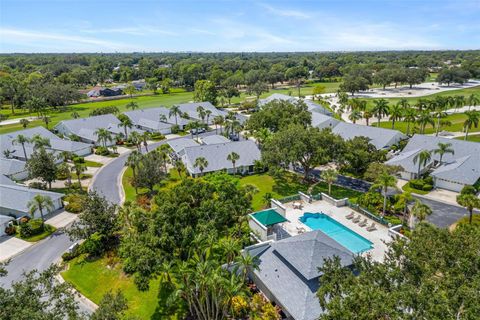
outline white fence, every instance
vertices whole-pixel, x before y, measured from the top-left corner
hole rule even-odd
[[[307,203],[311,203],[312,202],[312,198],[311,196],[304,193],[300,191],[298,193],[300,197],[301,200]]]
[[[322,199],[337,207],[342,207],[347,205],[348,199],[349,198],[338,199],[338,200],[324,193],[321,193],[322,197]]]
[[[281,202],[277,200],[272,198],[270,202],[271,208],[273,209],[277,212],[284,217],[286,217],[286,208]]]

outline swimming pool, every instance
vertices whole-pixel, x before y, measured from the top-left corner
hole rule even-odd
[[[319,230],[323,232],[343,246],[354,253],[360,253],[371,249],[373,243],[323,213],[304,213],[304,215],[298,219],[313,230]]]

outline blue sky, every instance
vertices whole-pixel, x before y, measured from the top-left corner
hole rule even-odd
[[[480,49],[480,0],[461,0],[453,1],[433,0],[361,1],[352,0],[326,1],[322,0],[298,1],[278,1],[218,0],[214,1],[186,0],[167,1],[121,0],[112,1],[68,0],[45,1],[39,0],[0,0],[0,52],[121,52],[144,51],[313,51],[413,49]]]

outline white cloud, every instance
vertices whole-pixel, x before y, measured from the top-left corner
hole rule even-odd
[[[129,50],[131,47],[121,43],[99,39],[92,37],[87,37],[65,34],[41,31],[23,30],[12,28],[0,28],[0,34],[2,51],[7,52],[11,51],[5,46],[12,45],[21,46],[27,48],[34,48],[36,52],[41,50],[50,51],[61,52],[80,51],[112,51]]]
[[[291,17],[295,18],[306,19],[310,18],[310,15],[304,12],[298,10],[279,8],[277,8],[267,4],[262,4],[260,5],[268,11],[268,12],[278,16],[285,17]]]

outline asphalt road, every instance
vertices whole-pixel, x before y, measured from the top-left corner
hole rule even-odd
[[[96,191],[104,196],[109,201],[114,204],[121,204],[120,194],[121,182],[120,176],[130,152],[127,152],[111,161],[100,169],[89,188],[91,190]],[[161,145],[173,140],[188,137],[191,135],[183,137],[175,138],[154,143],[147,146],[150,152]],[[211,131],[199,135],[199,137],[205,136],[214,135],[216,131]],[[144,148],[142,148],[142,152],[145,152]]]

